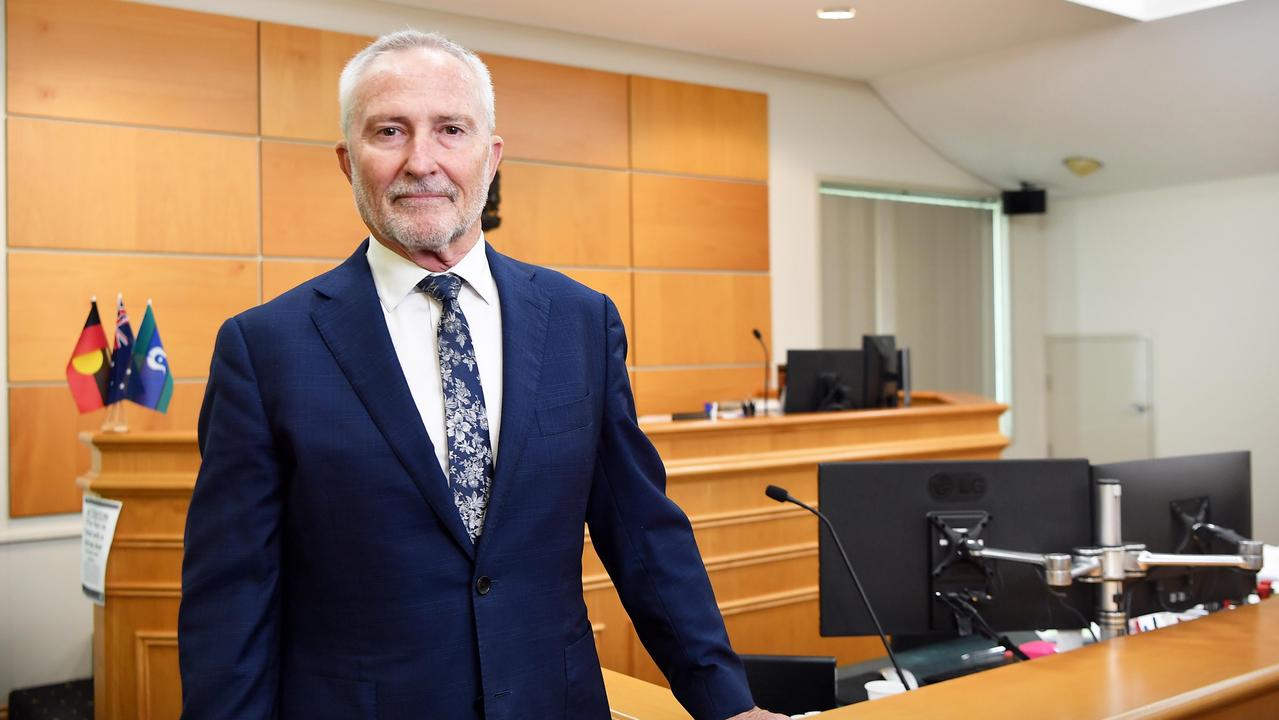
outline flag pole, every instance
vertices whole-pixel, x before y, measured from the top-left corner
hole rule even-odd
[[[129,431],[125,408],[125,401],[122,400],[107,407],[107,413],[103,423],[100,428],[100,432],[107,433],[126,433]]]
[[[128,433],[128,424],[126,415],[125,400],[122,398],[107,406],[107,412],[99,432],[108,433]],[[122,307],[122,292],[117,294],[117,308]],[[131,367],[126,367],[125,373],[126,381],[131,372]],[[115,352],[111,354],[114,361]]]

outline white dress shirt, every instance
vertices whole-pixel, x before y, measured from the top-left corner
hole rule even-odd
[[[392,251],[370,236],[367,257],[390,336],[413,398],[434,448],[437,459],[447,478],[448,474],[444,405],[438,354],[438,326],[442,313],[442,303],[418,289],[417,284],[431,273]],[[490,445],[496,463],[503,393],[503,362],[502,331],[499,295],[485,254],[485,240],[482,236],[464,258],[448,271],[464,280],[458,299],[472,336],[489,423]]]

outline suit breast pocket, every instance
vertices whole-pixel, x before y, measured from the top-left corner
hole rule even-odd
[[[555,401],[551,405],[537,408],[537,418],[540,436],[546,436],[559,434],[585,427],[591,423],[593,406],[592,397],[589,390],[583,389],[583,395],[566,401]]]

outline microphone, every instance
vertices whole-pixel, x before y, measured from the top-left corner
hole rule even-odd
[[[911,687],[906,678],[893,653],[880,623],[846,553],[838,535],[827,517],[816,509],[793,497],[783,488],[773,485],[768,485],[765,491],[766,496],[778,502],[787,502],[800,506],[820,519],[833,539],[846,567],[863,602],[874,624],[889,658],[905,690],[909,691]]]
[[[761,331],[757,328],[753,328],[752,333],[754,337],[760,345],[763,350],[764,356],[763,371],[764,369],[764,390],[763,397],[764,415],[768,415],[768,397],[770,373],[769,371],[770,355],[766,344],[763,339]]]

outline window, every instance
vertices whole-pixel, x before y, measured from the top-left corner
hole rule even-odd
[[[821,342],[825,348],[860,348],[862,334],[889,334],[897,336],[898,346],[912,349],[912,369],[915,388],[969,392],[1009,403],[1011,399],[1010,327],[1007,228],[998,200],[963,198],[866,189],[823,183],[821,187]],[[1007,412],[1001,424],[1006,435],[1011,433],[1011,421]]]

